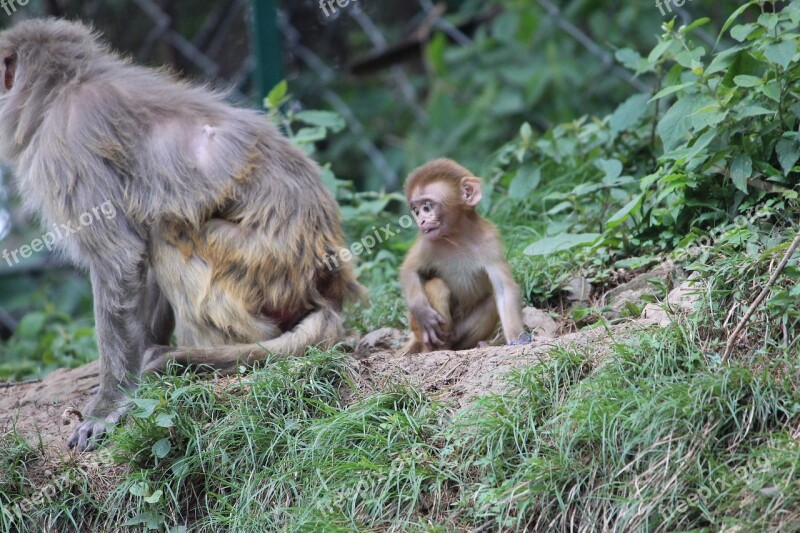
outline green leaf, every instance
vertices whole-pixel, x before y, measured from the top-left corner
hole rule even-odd
[[[624,48],[616,51],[615,57],[622,65],[638,74],[651,70],[650,64],[637,52],[629,48]]]
[[[137,409],[132,412],[131,415],[136,418],[147,418],[151,416],[160,403],[159,400],[153,399],[141,399],[135,398],[131,400],[133,402]]]
[[[739,75],[734,78],[734,82],[737,86],[746,88],[758,86],[763,84],[763,80],[757,77],[748,75]]]
[[[697,94],[693,94],[679,99],[674,103],[661,119],[657,127],[657,132],[663,143],[665,151],[671,151],[681,143],[687,141],[686,137],[692,126],[692,122],[689,116],[697,110],[709,104],[713,99]]]
[[[767,109],[759,106],[751,105],[753,106],[748,106],[743,109],[738,111],[736,118],[739,120],[755,116],[768,115],[774,115],[776,111]]]
[[[295,115],[295,118],[301,121],[314,126],[319,126],[327,128],[334,132],[339,132],[345,128],[346,124],[345,119],[336,113],[327,111],[308,110],[300,112]]]
[[[651,98],[650,102],[657,100],[666,96],[697,84],[694,82],[685,83],[664,88]]]
[[[781,166],[784,172],[784,176],[787,176],[792,170],[794,166],[800,158],[800,141],[789,139],[781,139],[776,146],[776,152]]]
[[[731,164],[731,175],[734,185],[740,190],[745,193],[748,192],[747,180],[751,177],[753,169],[752,160],[747,154],[741,154],[735,158]]]
[[[278,107],[286,95],[288,90],[288,84],[286,80],[284,80],[279,83],[270,91],[265,99],[264,104],[265,107],[270,109]]]
[[[173,420],[173,416],[165,413],[161,413],[156,416],[155,422],[157,426],[167,428],[175,426]]]
[[[737,58],[741,51],[747,49],[747,47],[742,45],[738,45],[717,54],[705,70],[705,75],[710,75],[727,69]]]
[[[595,164],[598,168],[604,171],[604,175],[603,182],[611,182],[620,176],[623,170],[623,166],[621,162],[615,159],[613,160],[598,159]]]
[[[741,14],[749,7],[758,4],[757,0],[751,0],[751,1],[741,6],[728,18],[723,26],[717,39],[718,44],[722,36]]]
[[[445,59],[445,53],[447,42],[447,38],[445,34],[437,31],[431,39],[427,47],[426,54],[429,64],[438,76],[444,76],[446,73],[446,69],[447,63]]]
[[[785,70],[792,61],[797,51],[797,44],[792,40],[785,40],[778,43],[774,43],[767,46],[765,50],[765,56],[772,62],[781,65]]]
[[[766,84],[761,87],[761,92],[766,96],[777,103],[781,103],[781,86],[779,82],[775,80],[773,80]]]
[[[675,41],[671,39],[659,42],[654,48],[649,55],[647,59],[649,63],[655,63],[667,50]]]
[[[606,226],[608,229],[612,229],[620,225],[632,216],[634,212],[638,210],[644,198],[644,194],[638,194],[627,204],[619,210],[607,221]]]
[[[298,144],[308,144],[322,140],[326,138],[327,134],[326,128],[319,126],[308,128],[302,128],[292,137],[292,141]]]
[[[731,37],[740,42],[744,41],[758,26],[754,23],[748,23],[735,26],[730,30]]]
[[[526,168],[518,170],[509,187],[509,197],[520,200],[527,199],[527,196],[541,183],[541,169],[538,167],[534,168]]]
[[[576,247],[589,246],[598,241],[603,235],[594,233],[580,234],[571,234],[565,233],[557,236],[545,238],[533,243],[526,248],[524,252],[527,255],[548,255],[557,252],[568,250]]]
[[[162,459],[168,455],[170,451],[172,446],[170,440],[166,438],[158,440],[152,447],[151,450],[155,457]]]
[[[715,103],[704,107],[689,116],[692,120],[692,127],[696,130],[700,130],[706,127],[715,125],[724,120],[727,115],[727,111],[722,111],[717,103]]]
[[[708,17],[702,17],[689,25],[682,30],[683,33],[687,33],[710,22],[711,19]]]
[[[47,318],[45,314],[40,312],[33,312],[25,315],[19,323],[15,332],[16,339],[37,340],[44,327]]]
[[[148,483],[143,481],[137,482],[132,484],[132,485],[129,489],[129,491],[133,496],[142,497],[146,495],[150,492]]]
[[[648,111],[648,102],[649,98],[647,94],[638,94],[629,98],[616,109],[610,117],[609,122],[613,137],[616,137],[620,132],[625,131],[639,123],[642,118]]]
[[[151,504],[154,504],[158,502],[163,494],[163,491],[159,489],[159,490],[154,491],[151,495],[144,498],[144,501]]]
[[[770,32],[774,32],[780,19],[780,15],[776,13],[762,13],[758,19],[758,23],[760,24]]]

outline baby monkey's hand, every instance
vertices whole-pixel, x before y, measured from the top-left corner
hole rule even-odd
[[[445,344],[448,336],[445,327],[447,323],[446,319],[440,314],[430,305],[426,303],[414,307],[411,311],[412,314],[417,321],[422,331],[422,339],[423,343],[429,346],[441,346]]]

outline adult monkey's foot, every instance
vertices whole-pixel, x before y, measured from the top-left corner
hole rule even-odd
[[[117,425],[127,410],[127,406],[123,406],[116,409],[104,416],[96,415],[85,415],[86,419],[81,421],[74,430],[73,433],[67,441],[68,448],[75,449],[80,452],[96,450],[103,439],[115,425]]]

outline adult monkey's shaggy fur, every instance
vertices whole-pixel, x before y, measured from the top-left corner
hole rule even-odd
[[[13,166],[26,208],[42,216],[47,225],[76,225],[81,215],[109,202],[116,208],[116,218],[95,221],[62,241],[61,247],[73,261],[89,270],[93,289],[100,361],[100,387],[67,445],[88,450],[126,410],[126,392],[135,388],[141,371],[163,369],[167,361],[206,364],[225,372],[264,358],[269,354],[302,355],[307,346],[335,341],[342,331],[342,300],[363,294],[348,266],[330,271],[320,260],[344,245],[337,205],[319,178],[319,167],[293,146],[258,112],[229,106],[221,94],[185,84],[164,73],[135,66],[109,49],[85,25],[61,20],[31,20],[0,33],[2,68],[0,95],[0,156]],[[175,325],[180,348],[167,347]]]

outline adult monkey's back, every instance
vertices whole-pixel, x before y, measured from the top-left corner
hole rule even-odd
[[[41,214],[46,225],[77,225],[81,215],[111,201],[118,215],[96,220],[59,243],[70,259],[89,270],[93,289],[100,361],[100,386],[67,444],[80,450],[92,449],[100,436],[126,411],[125,391],[135,388],[142,370],[161,370],[169,360],[210,365],[224,372],[264,358],[267,354],[302,355],[307,346],[334,341],[342,332],[341,308],[344,298],[360,296],[362,289],[347,266],[331,271],[320,260],[344,245],[336,203],[320,181],[318,166],[289,143],[260,113],[227,105],[221,94],[185,84],[160,71],[138,67],[111,51],[85,25],[59,20],[31,20],[0,33],[2,68],[0,95],[0,157],[12,164],[24,203],[30,211]],[[167,348],[175,324],[180,348]]]

